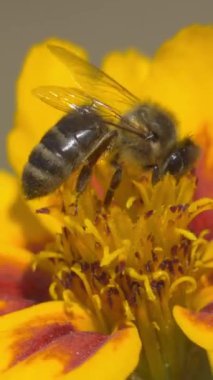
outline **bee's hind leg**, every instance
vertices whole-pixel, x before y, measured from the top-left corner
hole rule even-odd
[[[110,131],[104,135],[103,136],[95,145],[92,151],[87,155],[86,160],[85,158],[86,163],[82,168],[78,177],[76,185],[76,191],[78,195],[79,196],[85,189],[90,179],[92,172],[92,170],[94,166],[103,153],[108,149],[113,139],[117,136],[117,132],[113,130],[114,131]]]
[[[122,178],[122,168],[121,164],[117,161],[113,161],[112,163],[113,167],[114,165],[115,171],[111,179],[109,188],[105,196],[104,202],[104,206],[107,207],[109,206],[111,202],[114,195],[115,190],[116,190],[120,183]]]

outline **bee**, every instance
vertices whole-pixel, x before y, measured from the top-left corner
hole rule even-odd
[[[49,194],[57,189],[75,171],[80,169],[76,183],[76,191],[78,195],[84,191],[91,176],[93,167],[101,156],[106,152],[110,152],[110,161],[114,168],[113,174],[104,201],[105,206],[109,205],[122,178],[123,163],[135,162],[141,170],[152,170],[152,184],[157,183],[167,172],[178,178],[192,168],[199,155],[199,148],[191,139],[187,137],[179,141],[177,137],[176,123],[172,115],[162,109],[157,105],[148,102],[143,104],[139,99],[101,70],[69,51],[59,46],[50,45],[49,49],[70,71],[74,84],[73,88],[54,86],[43,86],[34,90],[35,95],[43,101],[61,111],[65,112],[65,116],[60,119],[42,138],[40,142],[34,147],[24,168],[22,178],[22,186],[26,198],[31,199]],[[120,110],[125,108],[125,112]]]

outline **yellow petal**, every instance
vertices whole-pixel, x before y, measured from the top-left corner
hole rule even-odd
[[[207,286],[196,292],[196,294],[193,298],[193,306],[195,310],[201,310],[211,303],[213,302],[213,285],[211,286]]]
[[[31,263],[34,255],[29,251],[23,248],[21,248],[11,244],[5,244],[3,241],[3,244],[0,240],[0,270],[3,270],[3,265],[11,265],[18,268],[18,272],[19,271],[23,273],[28,267]],[[14,271],[17,273],[17,270]]]
[[[1,337],[0,354],[0,367],[1,379],[36,379],[40,372],[45,380],[52,379],[99,379],[125,379],[128,375],[135,367],[137,363],[140,349],[140,341],[135,327],[130,327],[120,330],[109,336],[95,332],[95,327],[91,318],[77,306],[73,313],[69,318],[64,311],[63,302],[50,302],[29,308],[23,311],[16,312],[0,318],[0,333]]]
[[[0,172],[0,185],[1,191],[0,214],[1,219],[0,240],[0,244],[8,244],[21,247],[30,247],[36,249],[50,239],[50,234],[41,225],[38,219],[31,212],[25,201],[21,196],[20,193],[18,180],[13,176],[6,172]]]
[[[213,269],[213,241],[210,241],[207,246],[207,248],[205,252],[204,256],[202,260],[206,268]],[[211,280],[212,286],[213,284],[213,277]],[[213,229],[212,232],[213,234]]]
[[[213,59],[213,26],[203,26],[195,25],[182,30],[170,40],[163,44],[154,57],[148,76],[141,91],[141,96],[148,98],[161,104],[173,112],[177,117],[180,123],[180,131],[182,135],[199,133],[201,127],[213,122],[213,109],[212,105],[213,89],[213,77],[212,73]],[[213,139],[212,128],[211,135]]]
[[[86,57],[82,49],[68,42],[52,38],[32,47],[25,60],[17,85],[17,91],[16,95],[17,101],[17,109],[15,117],[15,125],[8,137],[8,149],[10,162],[15,170],[20,174],[31,150],[39,141],[42,136],[62,115],[62,113],[43,103],[32,94],[32,90],[40,86],[47,85],[51,85],[72,86],[72,80],[68,69],[55,57],[51,53],[47,48],[47,44],[53,44],[62,46],[73,51],[77,54]]]
[[[191,340],[198,345],[202,347],[208,351],[213,351],[213,313],[208,312],[206,311],[194,312],[179,306],[175,306],[173,311],[174,317],[176,321],[179,326],[188,337]]]
[[[150,62],[149,58],[140,53],[134,49],[129,49],[123,52],[112,52],[107,55],[104,59],[102,65],[103,71],[107,73],[119,83],[125,87],[135,95],[141,95],[141,91],[143,84],[144,80],[148,74],[150,67]]]

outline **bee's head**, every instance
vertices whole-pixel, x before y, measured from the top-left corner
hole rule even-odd
[[[170,152],[170,153],[160,167],[156,167],[153,172],[153,176],[152,180],[155,184],[164,174],[169,173],[173,175],[178,178],[179,178],[188,171],[192,168],[199,156],[200,149],[190,138],[186,138],[178,143],[173,151]]]
[[[145,140],[150,144],[151,148],[156,159],[156,161],[164,159],[164,157],[168,155],[168,152],[172,149],[176,142],[176,123],[173,116],[163,110],[158,106],[154,104],[145,103],[140,105],[130,114],[128,116],[131,120],[131,122],[136,123],[138,127],[141,126],[147,136]]]

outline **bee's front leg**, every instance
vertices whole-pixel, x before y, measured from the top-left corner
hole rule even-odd
[[[161,176],[160,169],[158,165],[157,164],[153,166],[152,169],[152,184],[154,185],[160,180]]]

